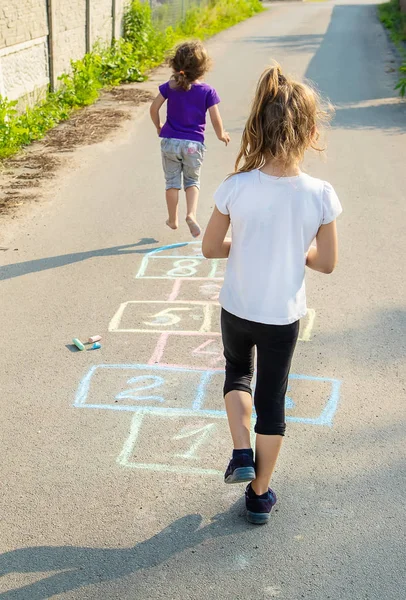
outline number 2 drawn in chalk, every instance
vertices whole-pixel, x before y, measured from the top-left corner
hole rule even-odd
[[[193,442],[188,450],[182,454],[175,454],[175,456],[183,458],[192,459],[200,459],[195,453],[199,446],[201,446],[214,427],[216,423],[211,423],[206,425],[191,429],[184,427],[179,434],[173,437],[174,440],[184,439],[189,437],[198,436],[196,440]]]
[[[156,376],[139,376],[131,378],[127,381],[127,384],[136,384],[144,382],[144,384],[125,390],[121,392],[115,396],[115,400],[130,399],[139,401],[150,400],[161,402],[165,401],[163,397],[154,395],[148,396],[140,396],[139,393],[140,391],[157,388],[163,385],[165,381],[162,377]],[[152,383],[148,383],[149,380]]]
[[[190,277],[196,274],[197,270],[195,267],[199,265],[201,261],[196,259],[182,259],[174,262],[174,267],[172,270],[168,271],[167,276],[172,277]]]
[[[181,317],[172,313],[176,312],[187,311],[193,310],[189,306],[188,308],[184,307],[185,308],[168,308],[161,311],[153,315],[154,321],[144,321],[145,325],[156,326],[158,325],[163,326],[170,326],[178,324],[181,320]]]

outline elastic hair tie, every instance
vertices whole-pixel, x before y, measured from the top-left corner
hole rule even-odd
[[[185,75],[184,71],[182,69],[181,71],[180,69],[179,74],[184,75]]]

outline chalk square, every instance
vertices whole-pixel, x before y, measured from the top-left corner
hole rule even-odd
[[[189,258],[183,257],[179,258],[167,256],[154,256],[150,257],[146,256],[143,260],[140,268],[136,276],[137,279],[141,278],[148,279],[192,279],[203,280],[208,279],[221,280],[224,274],[218,274],[219,262],[214,260],[210,261],[198,256]]]
[[[220,293],[222,286],[222,281],[218,281],[210,279],[205,280],[197,279],[180,279],[176,282],[178,287],[176,294],[176,298],[172,299],[187,301],[194,298],[198,298],[203,301],[218,302]],[[147,282],[143,282],[144,286]]]
[[[292,374],[289,377],[289,385],[285,400],[286,422],[290,422],[313,425],[332,426],[334,416],[336,412],[339,400],[340,381],[332,378]],[[224,410],[223,397],[224,374],[222,370],[210,371],[205,386],[205,390],[201,397],[202,401],[198,408],[206,412]],[[254,377],[252,388],[254,394],[256,382]]]
[[[137,364],[102,364],[93,366],[81,381],[77,391],[74,406],[82,408],[92,408],[122,411],[156,412],[162,414],[170,414],[187,415],[194,414],[196,407],[196,403],[200,404],[208,373],[204,370]]]
[[[161,364],[186,366],[192,368],[201,368],[209,370],[219,370],[223,372],[225,360],[223,353],[223,348],[220,335],[184,335],[180,346],[178,336],[174,335],[167,335],[162,347],[162,351],[158,356],[156,362]]]
[[[226,419],[215,419],[198,414],[192,417],[180,417],[176,415],[163,415],[137,413],[133,416],[129,435],[117,460],[121,466],[128,468],[185,474],[222,476],[230,450],[230,438]]]
[[[168,333],[182,335],[195,335],[204,333],[208,335],[220,335],[219,325],[220,321],[220,308],[218,304],[213,302],[197,301],[142,301],[135,300],[122,303],[110,322],[109,327],[109,332],[130,333]]]
[[[222,279],[224,275],[224,262],[216,259],[212,260],[208,260],[204,258],[201,252],[201,242],[192,242],[175,244],[158,248],[146,254],[143,259],[135,278],[158,279]]]

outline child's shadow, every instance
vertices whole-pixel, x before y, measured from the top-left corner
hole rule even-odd
[[[43,600],[85,586],[121,578],[129,575],[140,569],[147,569],[163,563],[176,554],[197,546],[207,539],[230,535],[248,530],[250,527],[242,517],[242,500],[239,500],[229,511],[216,515],[208,525],[199,528],[202,521],[201,515],[193,514],[181,518],[151,538],[132,547],[123,549],[107,548],[94,548],[67,546],[54,547],[48,546],[23,548],[8,552],[0,556],[0,577],[12,573],[27,573],[53,571],[63,571],[49,576],[44,579],[14,590],[2,593],[0,597],[9,600]]]

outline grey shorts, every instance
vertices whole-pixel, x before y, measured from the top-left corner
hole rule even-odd
[[[194,186],[200,189],[200,171],[203,160],[205,150],[205,146],[200,142],[170,138],[163,138],[161,142],[162,161],[167,189],[173,188],[178,189],[182,189],[182,172],[183,174],[183,183],[184,189]]]

